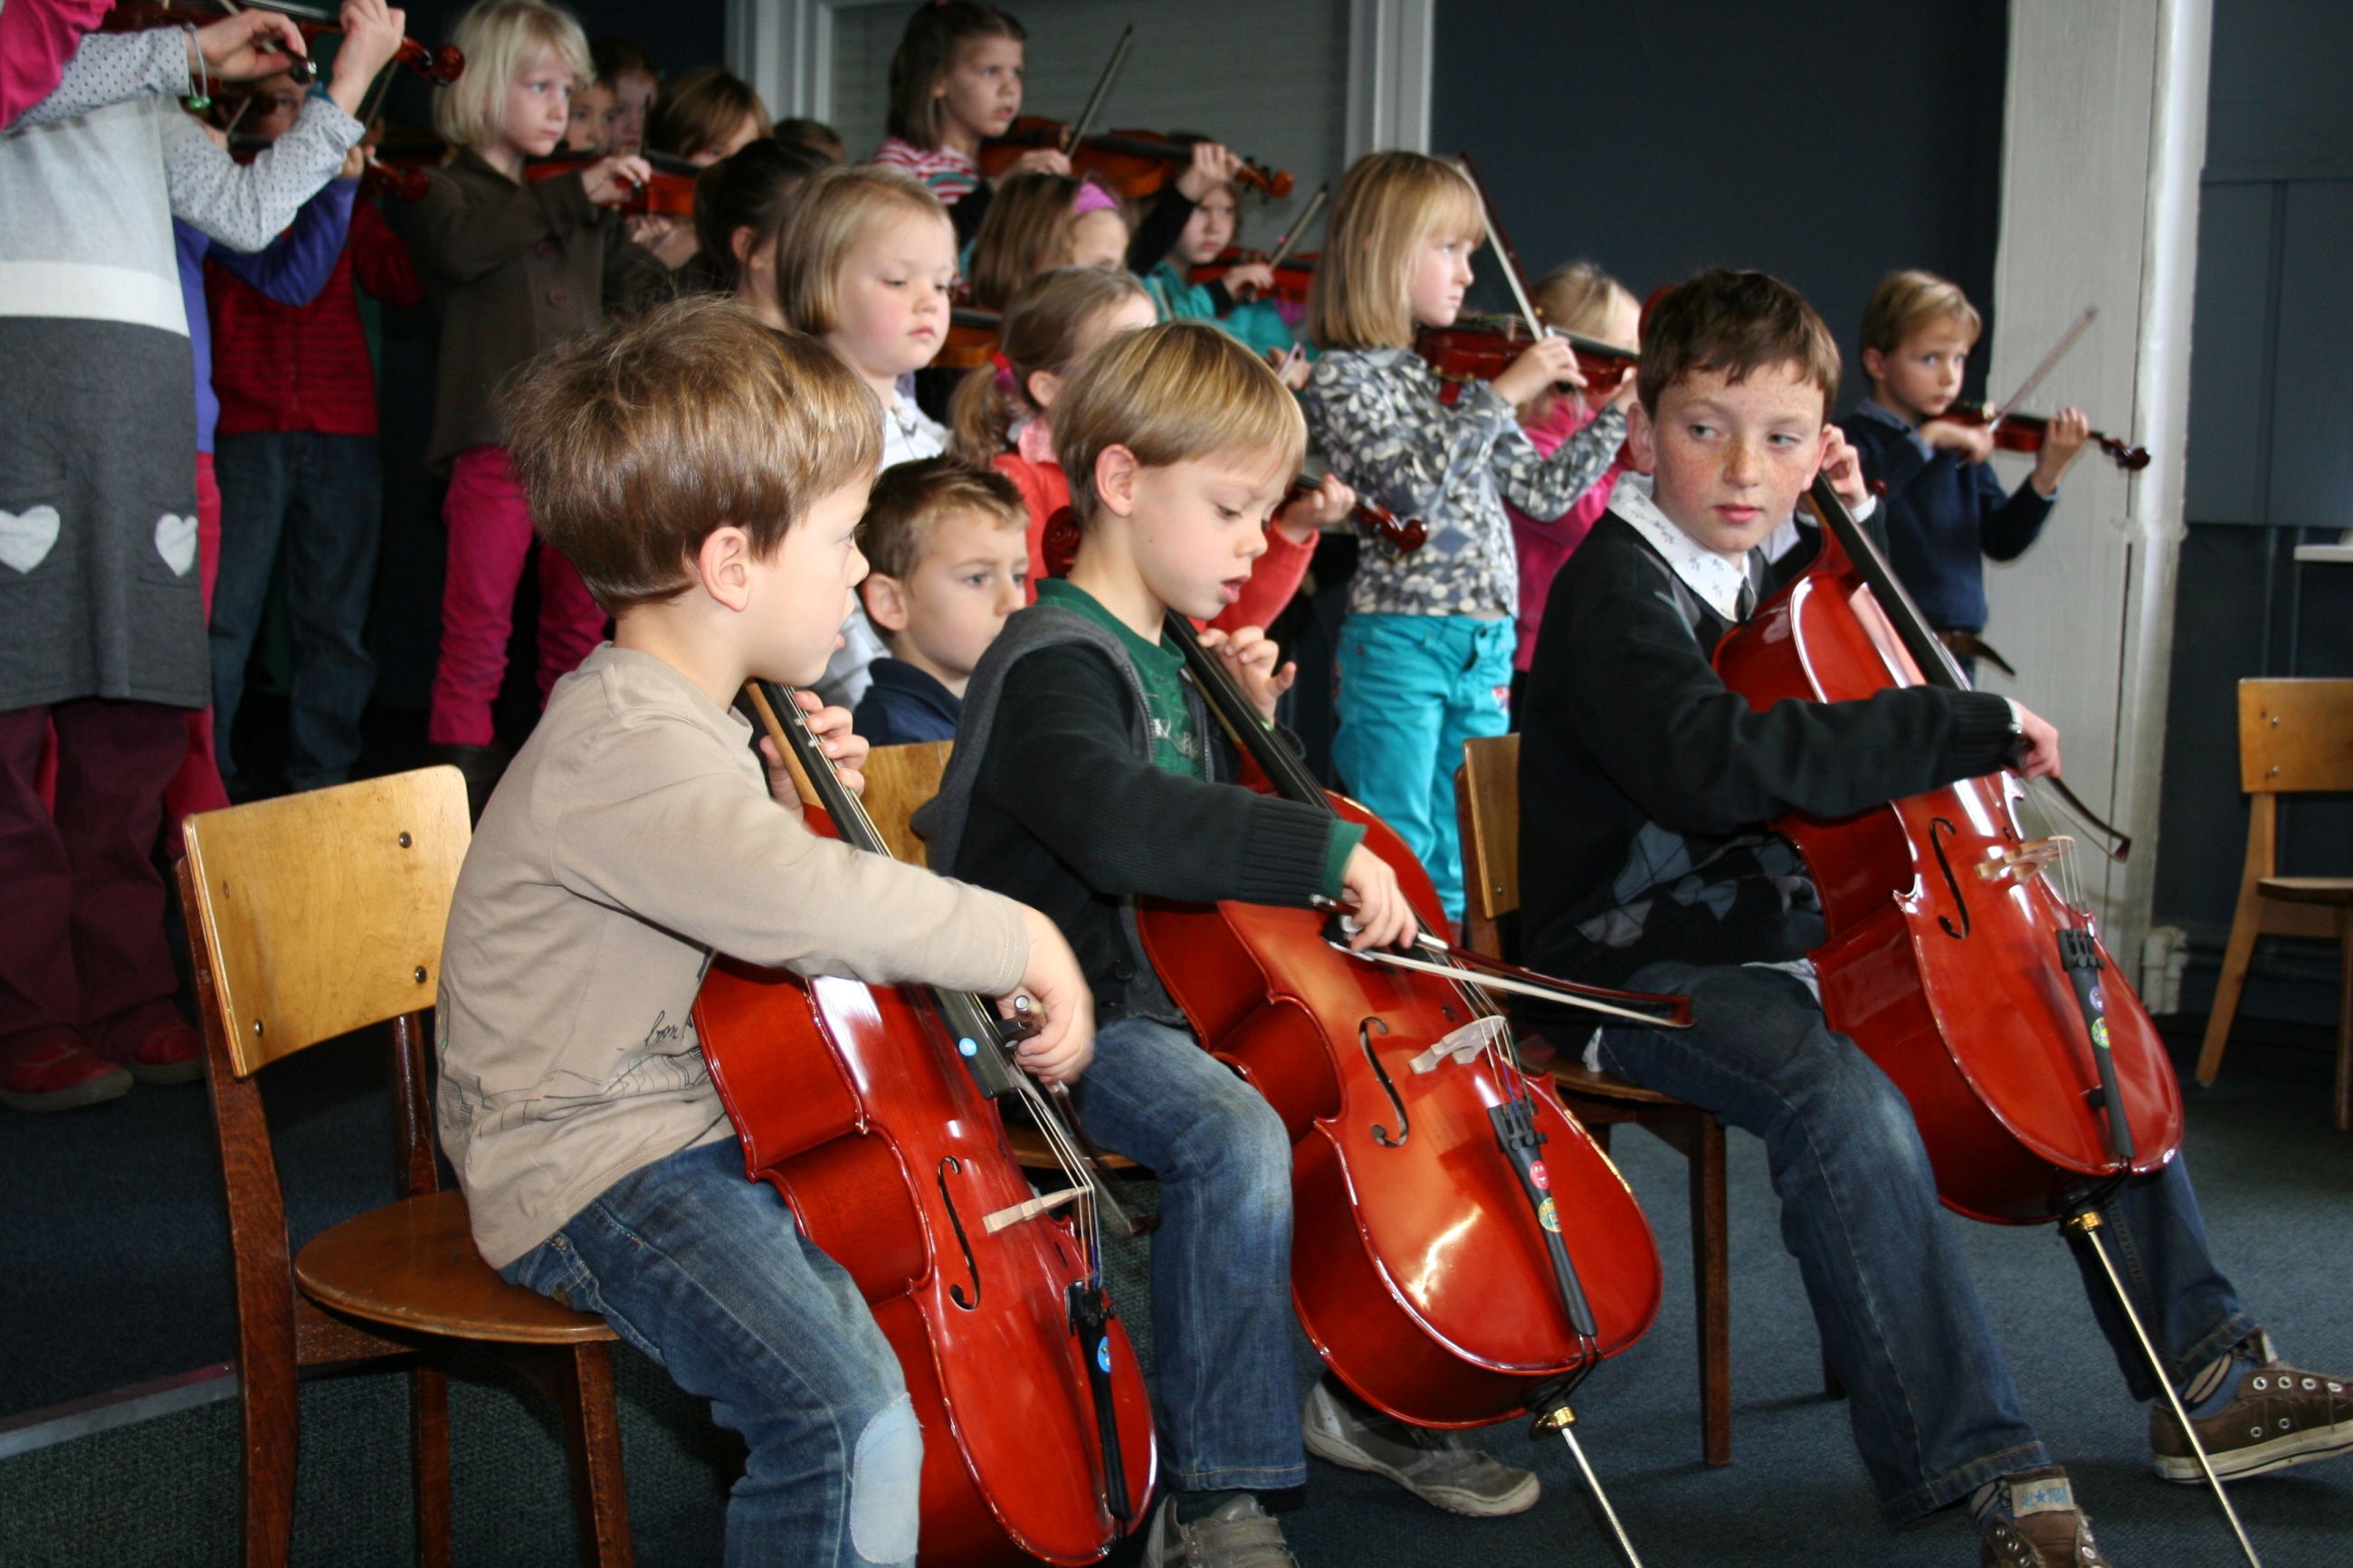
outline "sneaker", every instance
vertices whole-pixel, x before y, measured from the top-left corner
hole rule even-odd
[[[2353,1447],[2353,1382],[2287,1367],[2274,1357],[2267,1334],[2257,1330],[2236,1352],[2258,1363],[2242,1373],[2237,1395],[2211,1414],[2190,1419],[2217,1477],[2227,1481],[2335,1455]],[[2166,1480],[2184,1484],[2203,1484],[2203,1474],[2169,1405],[2161,1402],[2151,1411],[2150,1439],[2158,1475]]]
[[[1166,1499],[1155,1516],[1141,1563],[1147,1568],[1298,1568],[1279,1524],[1264,1513],[1254,1497],[1243,1496],[1231,1500],[1209,1515],[1188,1524],[1177,1522],[1175,1495]]]
[[[1383,1476],[1433,1506],[1453,1513],[1475,1517],[1499,1517],[1525,1511],[1538,1500],[1541,1487],[1534,1472],[1504,1465],[1457,1433],[1417,1427],[1362,1408],[1353,1399],[1338,1395],[1321,1379],[1310,1389],[1302,1417],[1307,1452],[1343,1468]]]
[[[111,1100],[127,1093],[134,1081],[129,1072],[95,1053],[77,1037],[67,1036],[25,1051],[0,1074],[0,1103],[19,1110],[37,1112],[66,1110]]]
[[[194,1081],[203,1077],[203,1042],[194,1026],[175,1015],[146,1028],[125,1065],[133,1079],[147,1084],[175,1084]]]
[[[1999,1500],[1980,1520],[1980,1568],[2113,1568],[2094,1541],[2087,1520],[2075,1504],[2065,1471],[2054,1466],[2012,1474],[1994,1483],[2002,1489]]]

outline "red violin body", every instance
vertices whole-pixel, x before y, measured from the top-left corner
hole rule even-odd
[[[1824,905],[1829,938],[1813,952],[1826,1017],[1885,1071],[1909,1101],[1948,1207],[1993,1223],[2029,1224],[2072,1215],[2123,1174],[2158,1170],[2179,1150],[2183,1115],[2177,1080],[2151,1020],[2084,915],[2059,898],[2020,831],[2013,805],[2023,786],[2009,773],[1958,783],[1831,822],[1790,814],[1772,825],[1803,853]],[[1713,658],[1725,681],[1760,710],[1779,700],[1841,701],[1920,681],[1919,665],[1885,615],[1911,616],[1908,604],[1882,611],[1901,591],[1879,592],[1835,531],[1825,530],[1820,556],[1798,579],[1722,641]],[[2120,1153],[2087,1012],[2061,961],[2064,933],[2102,961],[2091,996],[2111,1058],[2132,1153]]]
[[[1030,1200],[1032,1190],[1007,1145],[999,1113],[974,1084],[943,1021],[920,993],[760,970],[722,960],[704,980],[694,1016],[713,1079],[744,1145],[747,1173],[782,1192],[804,1234],[851,1274],[898,1357],[925,1437],[921,1488],[922,1555],[926,1565],[1098,1562],[1127,1530],[1108,1510],[1100,1443],[1082,1343],[1068,1320],[1071,1288],[1088,1278],[1078,1238],[1050,1214],[987,1232],[984,1217]],[[1147,1391],[1124,1330],[1113,1318],[1106,1334],[1127,1493],[1138,1511],[1154,1486],[1155,1458]],[[810,807],[811,828],[830,837],[830,818]]]
[[[1418,1067],[1415,1059],[1455,1030],[1476,1024],[1473,1005],[1454,983],[1374,965],[1326,944],[1324,914],[1229,901],[1211,907],[1148,902],[1141,914],[1142,937],[1155,969],[1207,1048],[1239,1070],[1282,1115],[1294,1146],[1293,1293],[1300,1320],[1324,1361],[1359,1396],[1402,1420],[1440,1428],[1490,1423],[1524,1411],[1537,1390],[1633,1344],[1653,1321],[1661,1297],[1660,1264],[1649,1226],[1619,1173],[1541,1082],[1504,1083],[1509,1053],[1466,1053]],[[1517,1087],[1533,1104],[1549,1201],[1538,1218],[1487,1114]],[[1391,864],[1429,929],[1445,930],[1441,907],[1422,867],[1391,829],[1351,801],[1329,797],[1342,817],[1366,825],[1366,845]],[[1599,1331],[1589,1344],[1574,1333],[1546,1260],[1546,1224],[1565,1238]]]

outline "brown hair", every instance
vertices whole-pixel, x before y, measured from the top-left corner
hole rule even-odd
[[[538,533],[576,568],[597,603],[610,614],[672,598],[693,584],[689,563],[712,531],[730,523],[744,528],[756,552],[768,555],[815,500],[871,477],[881,458],[880,422],[872,393],[826,344],[771,331],[731,300],[705,296],[674,301],[564,345],[533,363],[504,395],[509,451]]]
[[[1074,178],[1039,171],[1009,176],[997,186],[974,240],[968,276],[974,305],[989,310],[1003,309],[1020,289],[1041,272],[1065,264],[1072,249],[1073,204],[1083,182]]]
[[[1029,519],[1025,501],[1011,480],[992,469],[944,456],[898,464],[884,469],[875,483],[860,526],[860,545],[873,573],[904,581],[919,568],[941,521],[962,512],[976,512],[1008,529],[1026,530]]]
[[[762,138],[702,170],[695,180],[694,222],[701,255],[722,292],[734,289],[742,268],[733,248],[733,237],[739,228],[752,228],[754,252],[773,246],[793,210],[797,195],[810,177],[831,163],[822,154],[808,147]]]
[[[1834,339],[1813,307],[1791,287],[1763,272],[1715,269],[1701,274],[1664,293],[1644,314],[1638,391],[1644,411],[1655,416],[1662,392],[1691,374],[1715,371],[1736,384],[1760,369],[1787,364],[1823,393],[1825,413],[1835,399],[1840,379],[1840,354]]]
[[[950,414],[955,454],[970,462],[986,463],[1008,445],[1011,428],[1020,417],[1039,412],[1027,393],[1030,375],[1043,371],[1067,376],[1076,366],[1082,340],[1092,323],[1129,299],[1150,299],[1134,275],[1098,268],[1068,267],[1045,272],[1023,286],[1002,314],[997,345],[1007,368],[989,362],[966,374],[955,391]]]
[[[840,135],[830,124],[806,116],[779,119],[772,129],[771,135],[781,142],[807,148],[820,154],[827,163],[839,162],[847,150]]]
[[[660,73],[652,55],[642,46],[631,40],[607,36],[592,40],[589,47],[597,79],[609,82],[625,74],[641,74],[659,81]]]
[[[839,276],[845,257],[874,223],[897,213],[927,216],[949,230],[947,211],[931,191],[906,171],[883,166],[828,167],[810,176],[799,190],[779,238],[776,261],[778,303],[786,319],[798,330],[820,336],[836,329],[839,317]]]
[[[703,67],[681,74],[660,93],[646,130],[646,146],[653,152],[689,159],[727,141],[751,117],[765,130],[770,118],[757,92],[747,83],[719,67]]]
[[[1367,153],[1348,169],[1335,195],[1307,303],[1309,341],[1323,351],[1408,347],[1414,339],[1409,285],[1417,249],[1431,237],[1444,231],[1475,241],[1485,232],[1478,192],[1456,166],[1424,153],[1395,151]]]
[[[920,148],[933,151],[941,145],[939,99],[934,90],[941,75],[953,67],[965,42],[981,37],[1001,37],[1026,42],[1027,32],[1015,17],[993,6],[957,0],[923,5],[910,19],[889,65],[886,133]]]
[[[1264,361],[1213,322],[1178,319],[1115,337],[1092,352],[1055,403],[1055,454],[1070,479],[1072,510],[1082,528],[1095,510],[1094,468],[1100,453],[1115,444],[1131,450],[1141,466],[1157,468],[1230,451],[1263,451],[1294,470],[1304,456],[1307,431],[1297,401]]]
[[[1910,269],[1893,272],[1884,277],[1870,299],[1862,317],[1861,346],[1893,354],[1914,331],[1936,319],[1954,320],[1973,346],[1981,332],[1982,318],[1957,285],[1926,270]]]

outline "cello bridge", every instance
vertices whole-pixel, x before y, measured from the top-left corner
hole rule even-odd
[[[1990,881],[2012,877],[2019,885],[2023,885],[2072,852],[2075,843],[2072,837],[2063,835],[2027,840],[2005,851],[1998,858],[1980,862],[1976,868],[1980,877]]]

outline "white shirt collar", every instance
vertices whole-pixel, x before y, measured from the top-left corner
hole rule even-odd
[[[1661,553],[1678,577],[1721,616],[1729,621],[1737,620],[1740,594],[1748,580],[1744,563],[1702,548],[1662,513],[1652,500],[1651,476],[1629,473],[1621,477],[1611,494],[1610,507]]]

